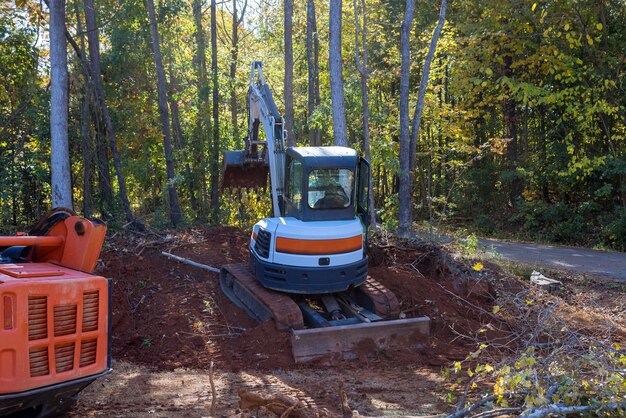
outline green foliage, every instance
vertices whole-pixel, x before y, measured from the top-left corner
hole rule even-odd
[[[626,251],[626,208],[617,208],[614,213],[613,220],[604,228],[603,233],[607,244],[622,251]]]
[[[474,227],[481,232],[488,235],[493,233],[496,227],[496,226],[491,217],[487,215],[481,214],[476,217],[474,221]]]
[[[432,65],[417,145],[414,194],[415,214],[437,225],[440,219],[465,218],[482,234],[505,233],[565,243],[599,244],[624,249],[624,208],[626,204],[626,102],[624,52],[626,41],[626,10],[620,2],[550,2],[486,0],[457,2],[449,11]],[[0,216],[4,226],[33,222],[49,205],[48,72],[45,46],[36,36],[46,31],[45,14],[36,1],[0,4]],[[156,227],[168,227],[164,152],[156,101],[156,79],[144,2],[103,0],[95,4],[100,29],[103,81],[133,210]],[[189,1],[169,0],[156,4],[171,108],[177,108],[182,135],[175,142],[176,184],[187,223],[208,222],[210,196],[211,110],[201,104],[200,96],[212,93],[211,87],[198,91],[195,26]],[[383,224],[391,230],[396,229],[398,156],[399,38],[404,3],[366,0],[368,44],[368,75],[373,192]],[[219,151],[242,147],[247,124],[245,99],[250,61],[261,59],[278,107],[283,112],[283,9],[265,1],[250,7],[238,29],[239,40],[235,77],[231,77],[231,2],[218,4]],[[296,143],[307,146],[310,128],[320,128],[324,145],[333,143],[328,72],[328,3],[317,1],[321,104],[310,114],[307,109],[306,2],[294,3],[294,107]],[[355,62],[353,3],[344,1],[343,38],[344,82],[349,144],[362,149],[363,126],[360,77]],[[84,192],[80,119],[85,87],[82,67],[70,48],[70,132],[72,171],[75,201],[80,210]],[[438,2],[422,2],[411,31],[410,106],[415,104],[423,63],[438,12]],[[219,210],[220,222],[247,226],[270,211],[266,193],[245,192],[245,201],[223,193]],[[118,204],[107,202],[102,191],[106,176],[96,168],[97,158],[92,155],[91,198],[95,213],[123,225]],[[90,151],[95,155],[100,141],[108,141],[100,120],[91,123]],[[210,44],[210,12],[202,15],[206,45]],[[231,88],[239,108],[235,127],[231,121]],[[70,3],[66,12],[70,33],[78,26]],[[119,187],[114,176],[111,181],[114,195]],[[110,154],[102,157],[111,169]]]

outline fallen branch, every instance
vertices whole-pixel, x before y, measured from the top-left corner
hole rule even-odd
[[[272,413],[280,417],[305,418],[321,418],[335,416],[324,408],[318,408],[299,399],[279,393],[271,394],[263,394],[246,390],[242,390],[238,393],[240,398],[239,407],[243,410],[253,410],[263,408]]]
[[[212,395],[212,397],[210,409],[210,414],[211,416],[215,416],[217,394],[214,382],[213,374],[214,364],[212,360],[210,363],[209,375],[209,379]]]
[[[460,418],[468,416],[474,411],[487,403],[492,402],[498,398],[494,393],[493,395],[489,395],[482,398],[475,403],[462,410],[458,410],[455,412],[447,416],[446,418]],[[520,391],[518,392],[506,392],[501,396],[508,397],[527,393],[527,391]]]
[[[439,283],[437,283],[438,286],[447,293],[463,302],[467,304],[473,308],[483,313],[497,321],[502,323],[506,323],[506,321],[498,317],[492,313],[470,302],[466,299],[445,288],[444,286]]]
[[[167,257],[178,261],[186,264],[190,265],[216,273],[220,273],[220,270],[214,267],[200,263],[178,256],[172,254],[167,252],[162,252],[161,254]]]
[[[552,405],[532,411],[526,412],[520,416],[526,418],[540,418],[552,415],[565,416],[591,411],[598,412],[602,410],[614,410],[619,408],[626,409],[626,401],[614,402],[591,406],[592,405],[584,406],[574,406]]]

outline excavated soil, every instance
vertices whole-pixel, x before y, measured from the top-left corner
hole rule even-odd
[[[218,227],[207,229],[192,229],[170,236],[152,239],[115,236],[107,240],[98,273],[113,279],[113,309],[112,316],[113,358],[162,370],[173,370],[179,368],[207,369],[211,361],[221,370],[236,371],[312,367],[320,364],[297,366],[293,363],[288,333],[277,331],[271,322],[257,324],[223,295],[219,287],[218,274],[181,263],[165,257],[163,251],[216,267],[229,263],[247,262],[249,235],[238,228]],[[407,248],[380,245],[370,248],[371,260],[370,275],[394,292],[400,298],[402,313],[407,317],[426,315],[432,319],[432,337],[429,344],[412,347],[365,347],[357,351],[361,362],[376,362],[391,366],[421,365],[438,366],[464,358],[472,347],[458,340],[447,324],[453,323],[468,333],[477,331],[485,319],[480,309],[476,309],[453,295],[458,294],[476,306],[490,310],[491,300],[487,283],[476,279],[437,247]],[[335,363],[325,359],[322,364]]]
[[[429,243],[375,241],[370,248],[370,275],[398,296],[403,317],[427,315],[432,319],[430,340],[401,346],[374,346],[366,342],[358,347],[358,360],[349,362],[325,359],[312,364],[296,365],[292,360],[289,334],[275,330],[272,322],[257,324],[225,297],[219,288],[218,274],[177,262],[162,255],[163,251],[216,267],[227,263],[248,262],[248,234],[236,228],[220,227],[179,231],[167,236],[115,235],[107,239],[98,272],[113,280],[112,317],[113,374],[97,381],[81,394],[72,416],[200,417],[204,416],[271,417],[283,415],[262,406],[242,408],[240,401],[247,397],[266,397],[271,403],[289,396],[306,407],[294,410],[294,416],[346,416],[346,408],[365,416],[431,415],[449,411],[452,406],[445,399],[451,389],[451,381],[444,379],[438,371],[462,359],[475,349],[478,335],[485,341],[515,341],[504,329],[516,322],[516,306],[509,303],[514,295],[527,294],[534,302],[525,310],[558,305],[572,328],[600,332],[599,323],[610,324],[617,341],[626,341],[626,320],[622,310],[626,303],[626,286],[622,283],[595,281],[586,277],[552,276],[564,282],[562,288],[552,293],[532,290],[526,282],[504,273],[491,263],[475,269],[455,260],[442,248]],[[213,361],[215,397],[211,394],[209,368]],[[216,402],[215,414],[210,411],[214,397]]]

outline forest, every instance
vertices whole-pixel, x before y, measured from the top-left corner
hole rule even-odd
[[[432,225],[453,230],[626,250],[626,9],[623,0],[521,0],[459,0],[450,2],[357,0],[347,1],[211,0],[86,1],[65,3],[68,76],[69,147],[73,208],[85,216],[99,216],[115,227],[144,224],[159,228],[197,224],[249,226],[268,213],[271,204],[266,190],[220,191],[221,154],[226,150],[242,148],[248,125],[246,94],[251,62],[260,60],[280,111],[285,117],[289,143],[300,145],[329,145],[345,141],[371,159],[375,220],[389,230]],[[26,0],[0,2],[0,205],[2,230],[11,232],[34,222],[52,206],[50,147],[50,67],[49,10],[45,3]],[[340,82],[341,105],[330,92],[334,73]],[[344,126],[337,129],[336,110],[345,115]]]

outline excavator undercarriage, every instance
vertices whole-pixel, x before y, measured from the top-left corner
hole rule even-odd
[[[222,267],[220,275],[220,284],[224,293],[250,316],[260,322],[273,320],[278,329],[290,331],[294,359],[297,363],[304,362],[327,356],[331,356],[347,359],[353,358],[362,347],[365,340],[376,348],[381,348],[391,344],[412,344],[417,341],[422,341],[428,336],[430,321],[427,317],[397,319],[400,312],[400,306],[395,294],[370,277],[360,286],[344,292],[330,294],[312,295],[290,294],[271,290],[262,286],[245,264],[230,264]]]

